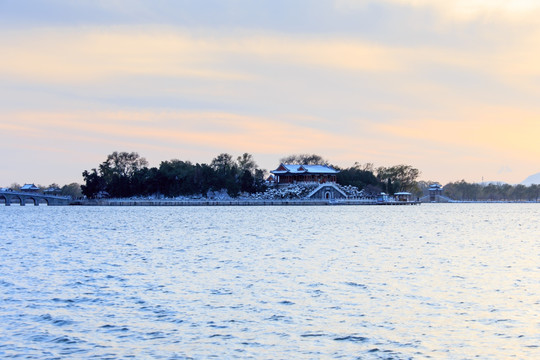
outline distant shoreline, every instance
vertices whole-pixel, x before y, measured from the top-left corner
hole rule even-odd
[[[374,200],[341,200],[337,201],[329,200],[165,200],[150,200],[112,199],[103,199],[99,200],[76,200],[71,202],[70,205],[77,206],[317,206],[340,205],[419,205],[421,202],[400,202],[396,201],[390,202],[378,202]]]

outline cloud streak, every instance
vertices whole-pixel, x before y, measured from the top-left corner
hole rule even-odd
[[[244,32],[223,35],[209,32],[196,35],[187,30],[153,27],[144,29],[124,27],[120,28],[98,28],[82,30],[64,29],[37,29],[8,32],[0,36],[0,43],[6,54],[0,58],[0,76],[21,81],[38,81],[55,84],[76,83],[99,83],[111,78],[119,78],[133,76],[147,76],[175,78],[201,78],[211,80],[252,81],[264,76],[263,67],[277,64],[281,66],[320,69],[350,73],[391,74],[414,74],[429,65],[474,71],[507,81],[518,82],[527,77],[540,75],[540,51],[535,45],[540,37],[540,30],[504,47],[483,49],[473,53],[468,49],[451,48],[444,46],[427,46],[405,47],[393,45],[376,44],[361,38],[329,37],[322,39],[305,36],[293,36],[283,37],[278,34],[266,34],[250,35]]]
[[[192,36],[189,31],[180,31],[171,29],[149,28],[142,30],[128,28],[112,29],[69,30],[65,29],[38,29],[18,31],[1,36],[1,44],[7,54],[0,59],[0,72],[3,76],[62,83],[102,81],[108,77],[135,76],[201,77],[216,80],[249,80],[255,75],[229,69],[241,58],[260,63],[278,63],[314,66],[347,71],[392,71],[398,67],[391,50],[365,41],[336,39],[284,38],[279,36],[236,34],[227,37],[214,34],[203,36]]]
[[[532,13],[536,13],[540,12],[540,4],[534,0],[383,0],[378,2],[425,9],[426,8],[434,10],[442,16],[448,19],[460,21],[473,21],[479,19],[485,21],[495,20],[514,21],[523,21],[523,19],[534,19]],[[374,0],[335,0],[335,4],[338,9],[345,10],[354,10],[365,9],[368,5],[376,3]]]

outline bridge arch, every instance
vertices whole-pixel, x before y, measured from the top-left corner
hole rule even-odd
[[[4,198],[4,205],[8,206],[12,205],[16,205],[25,206],[29,198],[15,194],[9,194],[11,195],[5,194],[0,194],[0,199]],[[35,200],[31,199],[33,204],[35,204]]]
[[[24,199],[26,205],[31,205],[38,206],[39,204],[39,198],[31,196],[27,197],[25,198],[27,199]]]
[[[24,199],[19,196],[15,195],[14,195],[10,197],[10,205],[14,205],[12,204],[24,206]]]
[[[48,206],[49,205],[49,201],[50,200],[45,197],[41,196],[22,196],[22,195],[18,197],[23,201],[25,205],[32,205],[37,206],[41,204],[47,205]]]

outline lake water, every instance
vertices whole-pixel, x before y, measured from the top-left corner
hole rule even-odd
[[[540,204],[424,204],[420,206],[233,207],[94,207],[0,206],[0,358],[57,359],[119,359],[132,358],[171,359],[335,359],[540,359]]]

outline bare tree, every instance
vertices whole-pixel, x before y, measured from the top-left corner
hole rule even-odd
[[[115,152],[107,156],[107,160],[100,165],[100,171],[102,175],[107,176],[116,175],[126,177],[132,176],[135,172],[143,168],[148,166],[148,161],[144,158],[139,156],[139,154],[135,152],[127,153],[129,152]]]
[[[254,160],[252,155],[248,153],[244,153],[243,155],[237,157],[237,161],[238,167],[240,173],[244,173],[246,171],[253,175],[258,167],[258,166]]]
[[[314,154],[295,154],[287,156],[279,160],[281,163],[288,164],[315,165],[329,165],[329,162],[321,156]]]
[[[409,165],[397,165],[390,167],[379,167],[377,170],[377,177],[381,182],[387,192],[392,194],[396,192],[404,191],[417,192],[417,184],[416,180],[420,174],[419,170]]]

